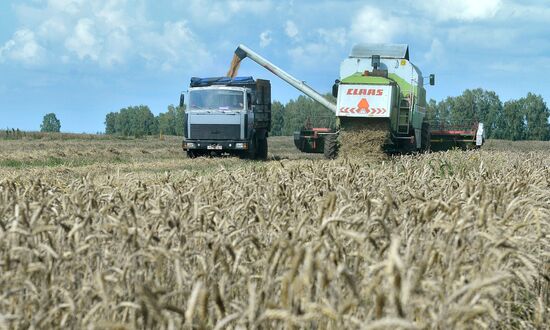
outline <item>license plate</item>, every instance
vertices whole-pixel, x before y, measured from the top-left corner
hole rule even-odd
[[[206,149],[211,150],[222,150],[222,146],[220,145],[210,145],[206,147],[208,148]]]

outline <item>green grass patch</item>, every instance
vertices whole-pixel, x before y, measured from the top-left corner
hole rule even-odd
[[[57,167],[61,166],[70,167],[78,167],[92,165],[98,163],[105,162],[115,164],[119,164],[128,163],[129,161],[116,156],[114,159],[104,160],[83,158],[73,159],[64,159],[56,157],[49,157],[45,159],[25,160],[8,159],[0,160],[0,168],[9,168],[20,169],[24,168],[45,167]]]

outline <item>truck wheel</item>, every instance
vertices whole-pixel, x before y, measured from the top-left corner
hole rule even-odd
[[[253,160],[257,158],[258,148],[258,140],[256,135],[254,135],[250,141],[249,144],[249,148],[247,152],[247,158]]]
[[[258,146],[257,155],[257,159],[264,160],[266,160],[268,155],[268,145],[267,138],[264,137],[264,138],[258,140],[258,143],[257,148]]]
[[[430,127],[429,123],[425,122],[422,124],[421,141],[421,151],[426,152],[430,152],[431,146],[431,134]]]
[[[187,157],[192,159],[197,157],[198,156],[196,152],[192,150],[187,150]]]
[[[337,158],[338,154],[338,139],[337,141],[338,135],[336,134],[328,134],[330,135],[325,135],[324,148],[324,155],[326,159],[333,159]]]

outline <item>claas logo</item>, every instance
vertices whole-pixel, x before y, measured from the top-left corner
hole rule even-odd
[[[351,88],[347,90],[347,95],[369,95],[382,96],[383,94],[383,89],[365,89]]]

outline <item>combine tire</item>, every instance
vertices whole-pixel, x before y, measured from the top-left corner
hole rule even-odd
[[[262,160],[266,160],[268,155],[268,145],[267,138],[265,137],[263,138],[258,140],[257,149],[257,159]]]
[[[335,134],[330,134],[325,136],[324,147],[324,155],[326,159],[335,159],[338,155],[338,139],[337,141],[338,136]]]
[[[421,151],[424,152],[430,152],[431,146],[431,133],[429,123],[424,122],[422,125],[421,140]]]

